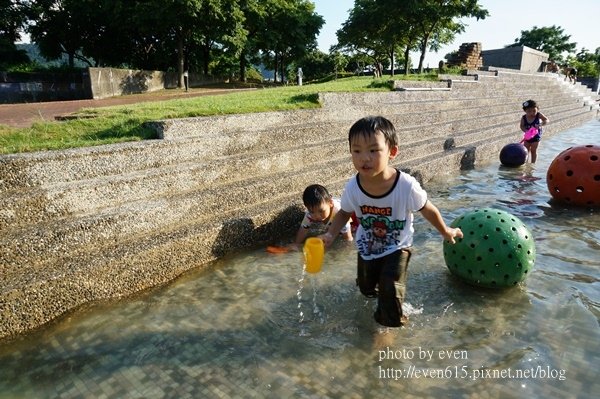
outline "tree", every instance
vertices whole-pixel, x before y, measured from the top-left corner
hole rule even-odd
[[[444,44],[451,42],[457,33],[464,31],[464,24],[455,20],[464,17],[486,18],[488,11],[480,7],[477,0],[356,0],[348,19],[338,32],[338,43],[348,50],[362,51],[377,57],[384,52],[390,61],[390,65],[395,65],[395,54],[401,47],[404,52],[404,71],[408,74],[409,55],[411,51],[416,49],[420,51],[419,71],[423,72],[423,62],[428,49],[437,50]]]
[[[268,9],[266,18],[269,28],[261,34],[259,44],[264,64],[275,69],[275,81],[279,75],[282,83],[287,73],[287,66],[295,61],[299,60],[308,52],[316,48],[316,38],[324,22],[323,18],[314,12],[315,6],[310,0],[277,0],[272,3],[272,7]]]
[[[204,74],[209,74],[209,67],[211,59],[211,52],[216,51],[223,57],[235,58],[235,61],[228,62],[232,64],[236,62],[240,54],[246,39],[247,32],[243,27],[243,14],[238,6],[237,2],[228,0],[204,0],[204,3],[200,9],[200,12],[194,20],[195,24],[188,27],[193,30],[193,36],[195,41],[200,44],[202,51],[202,57],[204,62],[203,69]]]
[[[76,0],[41,0],[36,2],[35,8],[37,15],[35,19],[35,23],[29,26],[28,31],[33,41],[38,44],[41,54],[48,59],[57,59],[61,58],[63,54],[68,54],[69,67],[74,67],[75,57],[87,62],[87,60],[81,53],[81,49],[87,35],[85,33],[90,26],[87,24],[88,18],[80,13],[85,14],[87,11],[83,0],[81,3]]]
[[[539,27],[535,26],[530,30],[521,31],[521,36],[515,39],[515,42],[505,47],[526,46],[543,52],[548,53],[550,59],[560,63],[564,62],[565,58],[565,53],[573,53],[576,48],[576,42],[569,42],[571,36],[565,34],[563,28],[554,25],[550,27]]]
[[[86,59],[93,58],[97,66],[110,66],[146,69],[178,70],[181,82],[184,68],[193,65],[208,75],[213,53],[219,56],[233,58],[239,56],[239,50],[245,38],[245,32],[241,26],[243,15],[238,6],[238,1],[218,0],[38,0],[36,4],[37,16],[30,29],[32,39],[39,45],[43,55],[50,59],[57,59],[64,53],[69,55],[71,65],[74,58]]]
[[[587,49],[583,48],[581,50],[576,56],[572,63],[576,67],[578,71],[578,76],[586,76],[593,77],[597,78],[600,74],[600,47],[597,47],[594,53],[589,52]]]
[[[457,18],[471,17],[478,19],[485,19],[489,14],[487,10],[482,8],[478,3],[478,0],[411,0],[418,4],[411,10],[418,10],[418,16],[416,16],[416,24],[419,43],[420,56],[418,68],[421,74],[423,71],[424,61],[428,48],[438,49],[443,44],[450,43],[454,38],[455,34],[463,32],[466,24],[456,21]]]
[[[346,70],[360,75],[364,73],[367,68],[367,66],[371,64],[369,57],[363,54],[355,53],[356,54],[347,55],[348,63],[346,67]]]
[[[38,44],[43,55],[49,59],[57,59],[67,53],[71,66],[77,58],[98,66],[107,66],[178,71],[180,86],[184,69],[200,71],[207,75],[215,72],[232,77],[237,73],[237,66],[243,79],[247,63],[256,62],[260,53],[274,58],[281,71],[285,71],[286,65],[316,47],[316,36],[324,22],[322,17],[314,13],[314,4],[308,0],[38,0],[30,2],[34,5],[35,15],[28,29],[33,41]]]
[[[419,36],[418,22],[420,21],[421,17],[420,2],[412,0],[405,1],[391,0],[383,0],[382,4],[388,12],[386,13],[387,17],[387,30],[393,32],[391,38],[403,48],[403,64],[404,74],[408,75],[409,71],[410,57],[410,51],[416,49]]]
[[[338,45],[334,46],[334,50],[342,50],[349,55],[360,54],[369,58],[375,69],[375,75],[381,76],[383,65],[385,65],[390,54],[393,56],[395,47],[395,38],[393,28],[385,22],[386,14],[378,2],[374,0],[356,0],[353,7],[350,11],[348,19],[342,24],[342,28],[336,32],[338,41]]]
[[[327,54],[317,49],[309,52],[295,63],[295,68],[301,67],[303,72],[304,80],[309,81],[319,79],[324,77],[332,73],[335,67],[332,58]]]
[[[341,53],[337,51],[334,51],[330,56],[333,62],[335,73],[335,78],[337,79],[339,73],[345,70],[345,68],[348,64],[348,59]]]
[[[27,13],[30,1],[6,0],[0,0],[0,69],[6,69],[11,66],[29,62],[29,59],[25,52],[16,48],[15,43],[19,38],[25,24],[26,24],[28,17]]]
[[[244,17],[243,22],[243,27],[246,32],[246,39],[240,50],[239,61],[239,78],[241,82],[246,82],[246,71],[249,65],[253,63],[260,63],[258,56],[260,49],[261,33],[268,31],[268,24],[266,20],[268,10],[270,6],[270,0],[240,0],[240,9],[243,13]]]

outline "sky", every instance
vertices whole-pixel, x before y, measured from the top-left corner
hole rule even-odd
[[[570,41],[577,43],[577,52],[583,47],[592,52],[600,46],[600,0],[479,0],[479,4],[491,14],[486,19],[478,21],[472,17],[461,21],[467,25],[464,32],[456,37],[452,44],[442,47],[438,53],[427,52],[424,66],[437,67],[438,63],[447,54],[458,49],[462,43],[480,42],[483,50],[498,49],[512,43],[521,36],[521,31],[530,30],[534,27],[548,27],[555,25],[562,28],[564,34],[571,36]],[[321,51],[328,53],[330,46],[337,43],[336,32],[347,19],[349,10],[353,8],[354,0],[313,0],[316,7],[316,13],[324,17],[325,23],[318,38],[318,46]],[[418,53],[411,53],[413,66],[418,66]]]

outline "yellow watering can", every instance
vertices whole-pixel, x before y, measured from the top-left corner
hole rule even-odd
[[[306,239],[303,250],[304,254],[306,271],[309,273],[318,273],[321,269],[323,261],[324,253],[324,245],[323,241],[319,238],[311,237]]]

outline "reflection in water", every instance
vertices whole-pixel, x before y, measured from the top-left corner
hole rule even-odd
[[[0,347],[0,397],[70,398],[81,397],[181,398],[216,397],[371,397],[396,398],[404,394],[420,397],[552,398],[597,397],[600,387],[596,370],[600,353],[600,256],[600,218],[597,211],[551,204],[545,183],[545,171],[555,155],[570,145],[598,142],[599,121],[541,142],[537,164],[511,169],[492,164],[425,186],[449,222],[473,208],[494,207],[516,215],[531,229],[536,240],[536,267],[523,285],[495,292],[467,286],[449,273],[444,263],[439,235],[419,216],[415,225],[415,255],[411,260],[406,309],[411,319],[406,327],[387,332],[385,344],[371,316],[376,302],[362,297],[355,284],[355,250],[351,244],[340,242],[327,252],[322,272],[309,276],[303,271],[300,253],[270,255],[259,249],[223,259],[206,268],[185,275],[173,284],[125,301],[86,308],[36,333]]]

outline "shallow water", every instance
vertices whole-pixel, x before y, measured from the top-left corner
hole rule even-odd
[[[495,159],[487,166],[428,183],[425,188],[448,222],[472,209],[487,207],[502,209],[520,218],[535,236],[537,255],[535,266],[525,282],[511,289],[494,291],[474,288],[453,278],[444,263],[440,236],[421,217],[416,216],[415,254],[411,260],[406,309],[410,315],[408,326],[382,334],[372,319],[374,301],[363,298],[355,285],[355,250],[352,244],[338,242],[327,254],[321,274],[305,275],[299,253],[270,255],[259,249],[228,257],[206,268],[189,273],[170,285],[118,303],[90,306],[38,332],[0,347],[0,398],[88,398],[337,397],[349,398],[386,397],[519,398],[525,397],[570,398],[600,397],[600,382],[597,377],[600,355],[600,214],[596,211],[551,204],[545,181],[546,168],[559,152],[573,145],[600,143],[600,120],[541,141],[537,165],[511,169],[501,167]]]

